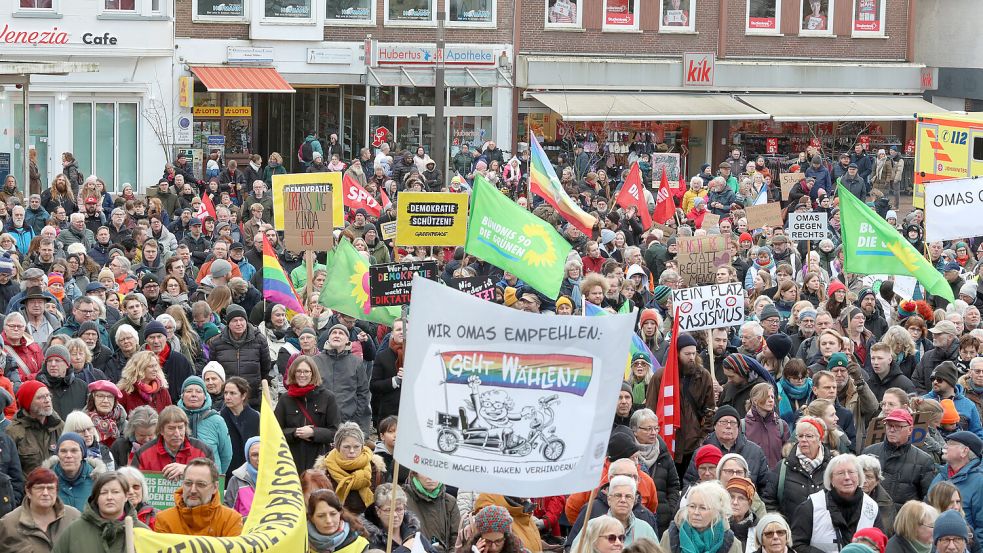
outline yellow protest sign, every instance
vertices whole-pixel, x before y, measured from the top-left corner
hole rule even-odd
[[[251,510],[245,522],[241,536],[222,538],[156,533],[146,529],[134,528],[136,553],[169,553],[177,551],[234,551],[240,553],[294,553],[307,551],[306,507],[297,470],[283,434],[267,397],[263,393],[260,427],[261,445],[257,484]]]
[[[467,226],[468,208],[468,195],[459,193],[407,192],[401,192],[398,197],[397,208],[396,246],[456,246],[465,244]]]
[[[342,182],[342,174],[338,171],[328,173],[309,173],[273,175],[272,191],[274,214],[274,223],[277,230],[284,231],[285,227],[286,195],[284,188],[289,185],[313,184],[328,185],[332,186],[332,220],[335,228],[342,228],[345,224],[343,199],[341,190]]]

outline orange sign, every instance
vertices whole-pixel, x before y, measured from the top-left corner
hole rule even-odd
[[[195,106],[193,109],[193,115],[197,117],[220,117],[222,112],[220,107],[216,106]]]
[[[192,107],[193,103],[193,78],[188,76],[179,77],[179,107]]]
[[[234,106],[228,107],[228,106],[223,109],[223,115],[227,117],[251,117],[252,113],[251,107],[247,106]]]

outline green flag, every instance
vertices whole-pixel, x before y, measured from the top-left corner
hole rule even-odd
[[[348,240],[341,240],[337,246],[327,254],[327,277],[319,298],[319,303],[328,308],[356,318],[391,326],[394,320],[401,316],[401,307],[384,307],[370,308],[369,281],[368,272],[369,264]]]
[[[500,192],[478,173],[475,178],[471,199],[471,206],[465,251],[513,274],[550,298],[557,298],[565,272],[564,268],[571,246],[551,225],[520,207]]]
[[[838,185],[837,192],[840,202],[841,228],[845,258],[844,271],[852,273],[867,274],[909,275],[914,277],[924,286],[928,293],[954,301],[954,296],[950,286],[941,273],[890,225],[842,185]]]

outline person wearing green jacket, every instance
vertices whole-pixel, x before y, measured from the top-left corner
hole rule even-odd
[[[267,186],[268,190],[272,190],[273,185],[272,180],[273,175],[286,174],[287,170],[283,165],[283,160],[281,155],[277,151],[270,154],[268,159],[268,163],[263,172],[263,179]],[[249,186],[251,183],[247,183]]]
[[[99,476],[94,483],[92,493],[80,518],[71,523],[61,534],[55,543],[52,553],[126,553],[126,535],[123,517],[130,516],[136,517],[126,497],[129,490],[129,484],[118,472],[110,471]],[[134,527],[148,529],[142,522],[134,520]]]
[[[208,445],[213,452],[215,462],[222,474],[227,473],[232,457],[232,447],[230,433],[225,421],[217,412],[212,409],[212,399],[206,391],[205,383],[200,376],[190,376],[183,382],[181,397],[177,404],[187,414],[189,421],[189,437],[198,439]]]

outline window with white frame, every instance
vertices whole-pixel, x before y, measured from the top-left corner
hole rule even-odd
[[[80,167],[89,167],[93,173],[103,179],[109,191],[115,191],[121,189],[123,183],[137,184],[138,166],[138,139],[139,119],[138,104],[134,102],[95,101],[73,103],[73,153],[78,161]]]
[[[832,27],[833,17],[834,2],[830,0],[801,0],[801,12],[800,29],[799,34],[802,36],[833,36],[833,31]]]
[[[373,0],[326,0],[325,9],[325,20],[327,24],[341,24],[350,25],[354,24],[371,25],[375,25],[376,15],[376,2]]]
[[[560,29],[569,28],[578,29],[582,28],[582,16],[583,0],[545,0],[545,28],[556,28]]]
[[[136,12],[137,8],[137,0],[104,0],[104,10],[107,11]]]
[[[54,4],[58,1],[56,0],[19,0],[19,10],[53,10],[57,8]]]
[[[314,16],[313,7],[313,0],[263,0],[263,18],[268,19],[292,20],[296,21],[312,20]]]
[[[385,22],[386,25],[436,25],[436,0],[384,0]]]
[[[664,33],[695,33],[695,14],[696,0],[660,0],[660,25],[659,32]]]
[[[221,21],[242,20],[246,19],[247,9],[246,4],[247,0],[193,0],[193,20],[210,20]]]
[[[496,10],[497,0],[447,0],[446,22],[448,26],[467,26],[496,27]]]
[[[886,0],[854,0],[852,24],[852,37],[885,37],[885,20]]]
[[[781,0],[747,0],[746,34],[780,34]]]
[[[635,31],[639,30],[639,14],[640,4],[639,0],[604,0],[602,27],[604,31]]]

